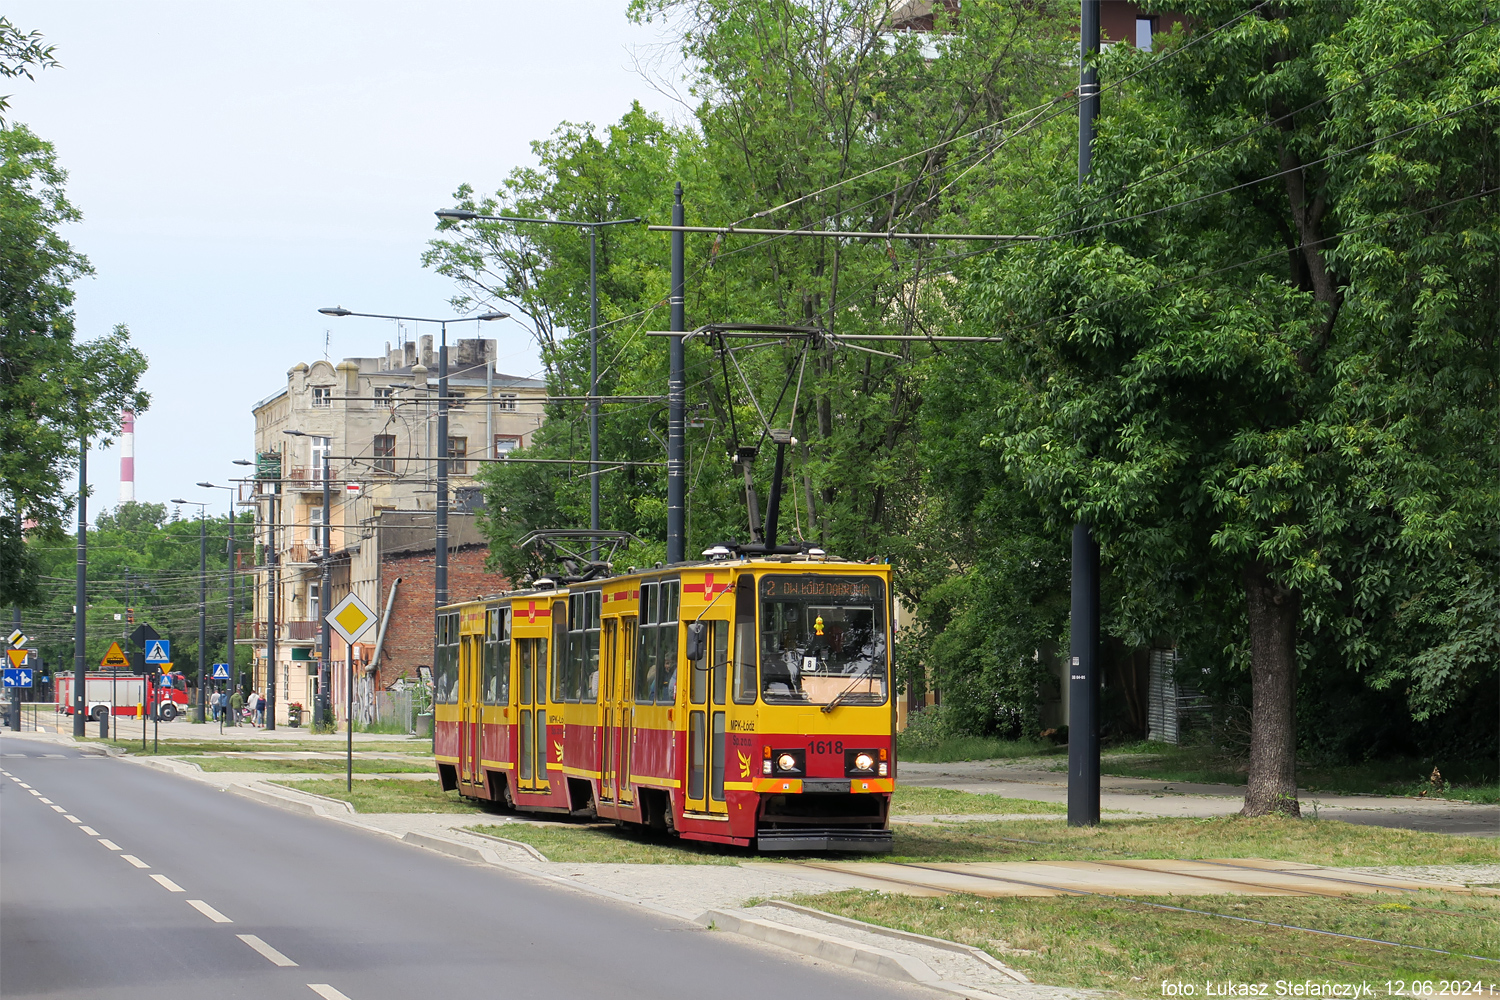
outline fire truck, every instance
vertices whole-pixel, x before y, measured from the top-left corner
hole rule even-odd
[[[85,690],[86,714],[96,721],[110,715],[137,716],[142,708],[149,714],[153,705],[159,706],[160,721],[170,721],[187,711],[189,703],[186,676],[180,672],[172,671],[168,664],[164,673],[147,678],[133,673],[87,672]],[[74,707],[73,687],[75,675],[71,671],[59,673],[56,678],[56,707],[58,712],[72,715]]]

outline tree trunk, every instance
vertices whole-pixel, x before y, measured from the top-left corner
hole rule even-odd
[[[1252,698],[1252,730],[1247,791],[1241,815],[1249,816],[1276,814],[1299,816],[1295,768],[1296,733],[1295,726],[1296,633],[1300,615],[1299,594],[1272,580],[1264,564],[1252,563],[1244,572],[1251,651]]]

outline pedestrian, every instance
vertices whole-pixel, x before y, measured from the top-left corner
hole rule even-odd
[[[218,709],[219,695],[216,690],[209,695],[208,701],[210,713],[210,720],[216,722],[219,716]]]
[[[230,713],[229,717],[231,726],[238,726],[240,721],[240,716],[244,702],[244,698],[242,693],[237,687],[229,700]]]
[[[246,705],[249,715],[249,720],[254,727],[257,706],[260,696],[258,691],[252,689],[246,701]]]

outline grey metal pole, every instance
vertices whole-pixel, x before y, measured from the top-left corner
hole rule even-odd
[[[597,262],[596,257],[597,231],[591,227],[588,231],[589,239],[590,292],[590,390],[589,414],[590,420],[590,529],[597,532],[600,527],[599,435],[598,368],[598,329]],[[597,539],[591,545],[591,558],[597,560],[598,556]]]
[[[347,671],[346,694],[346,791],[352,791],[352,725],[353,721],[352,712],[354,675],[352,643],[346,643],[346,663]]]
[[[314,707],[316,724],[321,727],[326,717],[329,699],[328,695],[331,631],[326,615],[329,608],[331,589],[331,507],[329,459],[325,452],[322,472],[323,478],[323,526],[319,613],[320,617],[320,654],[318,700]]]
[[[274,730],[274,705],[276,658],[276,605],[279,587],[278,572],[279,558],[276,547],[277,501],[281,484],[277,481],[270,499],[269,541],[268,550],[268,586],[267,651],[266,655],[267,673],[266,691],[263,696],[267,703],[266,730]]]
[[[199,609],[197,699],[194,722],[199,723],[205,722],[207,677],[206,662],[206,508],[200,504],[200,605]]]
[[[74,694],[73,737],[85,736],[86,724],[85,720],[87,671],[85,659],[87,604],[87,525],[86,502],[87,470],[87,434],[80,431],[79,448],[79,468],[77,506],[77,539],[75,611]]]
[[[684,412],[685,406],[685,355],[682,335],[670,337],[667,479],[667,564],[684,562],[685,544],[684,532],[685,510]],[[672,232],[671,251],[670,330],[680,334],[685,331],[684,266],[684,234],[680,229]],[[685,225],[681,182],[675,185],[672,219],[674,227]]]
[[[234,531],[236,491],[231,487],[229,511],[228,558],[228,603],[227,620],[226,657],[230,678],[221,698],[220,727],[222,733],[223,721],[228,712],[227,696],[232,686],[236,668],[236,608],[235,603],[236,551]]]
[[[1099,546],[1086,519],[1076,523],[1072,538],[1071,618],[1069,672],[1069,754],[1067,823],[1074,826],[1097,825],[1100,819],[1099,652]],[[1081,61],[1078,156],[1080,184],[1085,183],[1090,172],[1094,123],[1099,111],[1099,88],[1096,65],[1100,43],[1100,0],[1081,0]]]
[[[441,326],[437,426],[437,491],[434,589],[436,607],[442,607],[448,603],[448,519],[449,509],[448,488],[449,484],[448,393],[448,349],[446,341],[446,321]]]

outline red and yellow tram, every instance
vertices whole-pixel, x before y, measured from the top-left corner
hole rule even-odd
[[[731,557],[560,585],[543,580],[542,587],[439,609],[434,749],[442,785],[467,797],[499,801],[517,810],[599,818],[673,832],[681,838],[757,847],[761,851],[816,850],[880,852],[890,850],[889,806],[895,778],[894,707],[889,688],[892,619],[889,565],[828,561],[814,550],[811,554]]]

